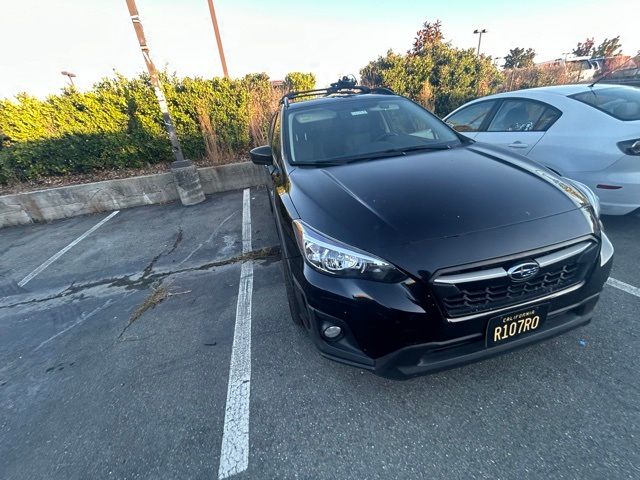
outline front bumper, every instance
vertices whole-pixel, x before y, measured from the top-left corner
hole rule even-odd
[[[563,308],[557,311],[550,312],[543,327],[536,332],[504,344],[486,348],[484,334],[478,334],[476,338],[471,338],[466,341],[451,345],[426,344],[407,347],[380,358],[376,360],[374,370],[380,375],[392,378],[405,378],[452,368],[495,356],[551,338],[590,322],[599,294],[595,294],[578,304]]]
[[[508,352],[558,335],[589,322],[601,291],[611,269],[613,252],[610,242],[603,233],[602,240],[601,257],[579,289],[567,289],[567,293],[539,302],[551,305],[546,322],[535,332],[501,345],[486,347],[485,335],[487,322],[497,314],[492,311],[468,321],[452,323],[445,319],[427,289],[417,284],[386,284],[328,277],[306,266],[300,258],[287,260],[301,263],[292,266],[294,286],[307,314],[311,337],[323,356],[337,361],[369,370],[379,375],[391,378],[406,378],[450,368]],[[320,334],[328,325],[339,325],[343,330],[343,336],[330,342]],[[513,305],[512,312],[522,308],[518,305]]]

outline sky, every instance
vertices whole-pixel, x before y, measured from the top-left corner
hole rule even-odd
[[[214,0],[230,75],[237,78],[251,72],[265,72],[273,79],[282,79],[288,71],[310,71],[316,75],[318,86],[324,86],[345,74],[357,74],[362,67],[388,50],[404,52],[410,48],[416,32],[424,21],[441,20],[445,39],[460,48],[476,48],[478,38],[472,31],[477,28],[488,29],[482,40],[482,53],[503,58],[512,47],[535,48],[538,62],[558,58],[589,36],[594,36],[597,44],[605,38],[620,35],[624,53],[634,54],[640,50],[640,28],[636,27],[640,6],[637,0],[592,1],[538,0],[534,1],[460,0],[433,1],[421,0],[322,0]],[[59,73],[64,70],[76,73],[76,84],[81,89],[88,89],[98,80],[117,71],[127,76],[137,75],[145,68],[124,0],[0,0],[0,98],[10,97],[22,91],[41,97],[59,92],[68,80]],[[159,68],[165,67],[181,76],[221,76],[222,72],[206,0],[136,0],[153,58]]]

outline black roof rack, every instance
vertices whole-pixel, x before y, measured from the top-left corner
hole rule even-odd
[[[393,91],[387,88],[381,87],[369,87],[361,85],[357,85],[354,77],[344,76],[336,82],[331,84],[328,88],[289,92],[282,97],[280,101],[285,107],[289,107],[289,101],[297,98],[317,96],[326,96],[334,94],[340,94],[349,95],[375,93],[387,95],[396,95]]]

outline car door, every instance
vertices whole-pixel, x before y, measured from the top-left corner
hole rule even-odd
[[[280,107],[274,115],[271,122],[268,135],[269,143],[272,152],[273,160],[273,164],[268,169],[272,182],[270,186],[271,194],[273,196],[273,190],[283,184],[283,175],[284,171],[283,164],[282,152],[281,117],[282,113]]]
[[[560,117],[561,113],[558,109],[543,102],[529,99],[513,98],[502,100],[490,121],[483,124],[481,131],[476,134],[474,140],[506,147],[522,155],[527,155],[545,134],[548,128]]]
[[[287,168],[283,144],[285,140],[284,130],[286,123],[286,119],[283,120],[284,110],[281,106],[274,116],[270,129],[269,138],[273,159],[273,164],[269,169],[271,180],[270,193],[272,210],[279,238],[280,238],[283,258],[288,258],[298,252],[296,242],[291,223],[294,216],[295,210],[289,196],[290,183],[288,166]]]
[[[459,109],[445,118],[445,122],[455,130],[470,138],[475,138],[483,125],[490,116],[496,105],[497,101],[493,100],[487,100],[474,103]]]

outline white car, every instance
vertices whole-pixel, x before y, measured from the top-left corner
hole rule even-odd
[[[640,209],[640,88],[615,85],[597,84],[593,86],[578,84],[572,85],[545,87],[516,91],[484,97],[465,104],[444,118],[454,129],[477,141],[503,146],[538,162],[566,177],[574,179],[589,186],[599,197],[603,214],[622,215]]]

